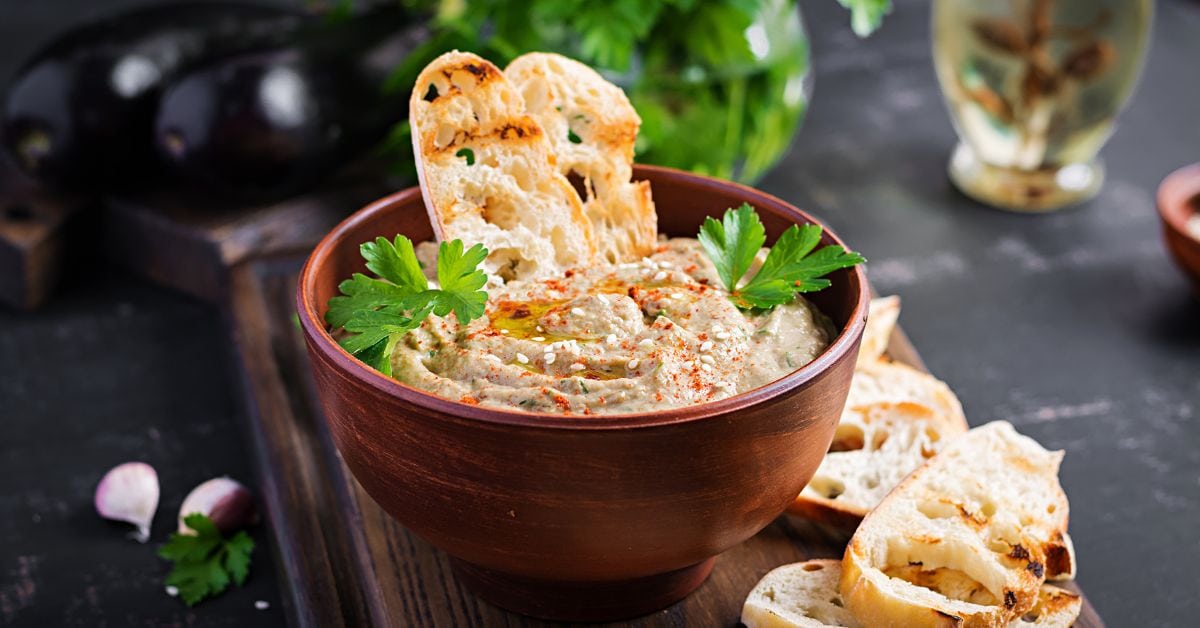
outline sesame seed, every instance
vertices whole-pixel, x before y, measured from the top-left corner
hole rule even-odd
[[[701,362],[707,365],[715,364],[714,358],[710,355],[701,355],[700,360]]]
[[[668,261],[664,260],[658,262],[658,266],[665,269],[670,268],[672,267],[672,263]]]
[[[518,363],[525,364],[529,364],[529,358],[525,354],[517,352],[516,355],[516,359]]]
[[[500,329],[500,333],[506,335],[510,333],[508,329]]]
[[[683,299],[685,295],[682,293],[678,292],[670,294],[670,298],[678,300]]]
[[[548,352],[543,355],[544,362],[548,365],[554,363],[556,359],[556,354],[554,353]]]
[[[706,363],[702,363],[700,366],[701,369],[706,372],[711,372],[712,370],[712,366]]]
[[[719,324],[715,324],[711,327],[711,331],[714,333],[718,333],[723,331],[723,327]]]
[[[608,345],[616,345],[618,341],[615,334],[607,334],[605,341]]]
[[[572,363],[569,368],[572,371],[582,371],[587,367],[581,363]]]
[[[694,366],[694,362],[689,360],[690,361],[685,361],[680,365],[685,369],[690,369]]]
[[[626,365],[627,369],[632,370],[637,368],[640,364],[640,360],[636,359],[632,359]]]
[[[653,281],[662,281],[666,279],[668,275],[666,271],[659,271],[653,276]]]
[[[578,307],[575,307],[570,310],[571,314],[575,315],[576,316],[584,316],[585,314],[584,310],[583,309]]]
[[[596,297],[602,304],[607,305],[610,303],[607,297],[603,294],[597,294]]]
[[[547,339],[546,338],[541,336],[536,336],[531,338],[532,341],[537,342],[543,342]]]
[[[535,327],[536,331],[540,332],[544,332],[545,331],[543,327],[540,325],[536,325]]]
[[[719,340],[728,340],[732,335],[728,332],[722,332],[715,333],[715,337]]]
[[[167,585],[165,589],[166,594],[172,597],[175,597],[179,595],[179,590],[176,586]]]
[[[264,600],[259,600],[254,603],[254,607],[258,610],[262,611],[264,610],[268,610],[270,607],[270,603]]]
[[[646,338],[642,340],[637,343],[642,346],[650,346],[654,344],[654,339],[650,338]]]

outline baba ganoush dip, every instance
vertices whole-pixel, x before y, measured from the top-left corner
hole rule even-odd
[[[835,333],[830,321],[803,297],[764,313],[746,313],[734,307],[697,239],[679,238],[661,242],[653,254],[639,262],[569,270],[559,277],[489,286],[486,314],[463,327],[452,317],[431,316],[397,344],[393,357],[393,377],[414,387],[466,403],[531,411],[572,414],[627,413],[671,408],[722,399],[774,381],[810,362],[829,345]],[[416,250],[431,272],[435,247],[422,243]]]

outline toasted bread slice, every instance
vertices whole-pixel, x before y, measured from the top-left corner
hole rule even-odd
[[[557,157],[559,172],[566,176],[573,173],[581,178],[584,191],[584,212],[590,222],[598,258],[613,263],[638,260],[652,252],[657,239],[657,220],[648,182],[631,182],[634,146],[641,120],[623,91],[586,65],[557,54],[536,52],[519,56],[506,67],[505,74],[523,97],[526,112],[542,125]]]
[[[469,245],[482,242],[490,251],[484,268],[503,279],[545,277],[592,262],[594,254],[590,225],[583,213],[581,200],[569,182],[558,170],[552,145],[538,122],[527,114],[520,94],[496,66],[477,55],[455,51],[441,55],[424,68],[417,79],[410,102],[410,121],[418,174],[429,214],[439,240],[460,239]]]
[[[862,339],[857,364],[861,365],[870,364],[882,359],[887,349],[890,338],[895,328],[900,312],[901,303],[899,297],[893,296],[872,299],[869,304],[868,317]]]
[[[945,443],[966,432],[965,423],[940,419],[930,408],[917,403],[880,403],[846,409],[843,413],[829,451],[810,481],[789,509],[792,513],[852,531],[866,514],[880,502],[901,480],[936,454]]]
[[[848,609],[865,625],[944,626],[1003,626],[1034,609],[1045,577],[1047,558],[1061,548],[1068,521],[1068,503],[1056,476],[1063,453],[1047,451],[1030,438],[1018,434],[1009,423],[997,421],[980,427],[952,441],[936,456],[901,482],[863,521],[845,550],[840,590]]]
[[[838,587],[841,570],[841,560],[820,559],[781,566],[769,572],[758,582],[745,600],[740,621],[748,628],[819,628],[829,626],[855,628],[859,625],[844,606]]]
[[[764,576],[747,597],[743,607],[741,621],[749,628],[821,628],[832,627],[855,628],[862,626],[846,608],[838,588],[842,570],[841,560],[811,560],[776,568]],[[1031,610],[1009,624],[1011,628],[1070,628],[1082,609],[1082,600],[1078,595],[1050,585],[1044,585],[1039,589],[1037,602]]]
[[[932,419],[945,425],[947,430],[958,429],[965,431],[968,425],[960,402],[951,389],[943,382],[928,374],[901,363],[887,362],[875,362],[858,366],[855,371],[846,403],[847,408],[861,408],[884,404],[905,404],[922,407],[928,410]]]

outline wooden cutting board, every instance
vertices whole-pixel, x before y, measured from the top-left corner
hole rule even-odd
[[[447,556],[394,522],[354,481],[332,445],[314,395],[303,340],[293,319],[295,282],[302,260],[295,258],[253,259],[232,271],[230,308],[248,409],[248,430],[259,473],[259,484],[274,537],[288,609],[296,626],[548,626],[561,625],[512,614],[477,599],[453,578]],[[735,626],[738,622],[742,601],[760,577],[775,566],[813,558],[840,557],[847,539],[840,533],[785,514],[753,538],[719,556],[710,578],[688,598],[662,611],[617,626]],[[899,329],[889,344],[892,358],[925,369],[919,356]],[[1104,625],[1085,597],[1083,611],[1076,626],[1098,628]]]

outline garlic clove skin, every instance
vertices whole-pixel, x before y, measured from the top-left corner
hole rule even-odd
[[[131,537],[142,543],[149,541],[151,524],[159,502],[160,490],[157,473],[153,467],[143,462],[129,462],[114,467],[104,475],[97,487],[94,498],[94,504],[98,514],[107,519],[127,522],[137,526],[137,531]]]
[[[246,527],[257,520],[257,514],[252,494],[244,485],[228,477],[217,477],[204,482],[193,489],[184,500],[181,506],[178,519],[179,534],[195,535],[195,531],[185,525],[183,519],[188,515],[195,513],[203,514],[213,521],[214,525],[224,534]]]

